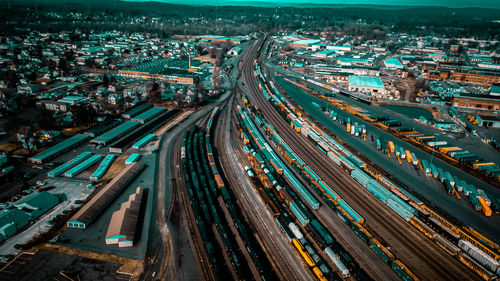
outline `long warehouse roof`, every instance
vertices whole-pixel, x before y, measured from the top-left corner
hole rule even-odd
[[[147,110],[152,107],[153,107],[153,105],[148,103],[142,103],[144,104],[137,105],[132,108],[126,112],[122,114],[122,117],[127,118],[131,118]]]
[[[76,135],[63,141],[63,142],[56,144],[53,146],[37,154],[30,158],[31,161],[37,161],[42,162],[56,155],[65,151],[73,146],[82,142],[88,139],[90,137],[87,135],[82,134],[78,134]]]
[[[164,107],[153,107],[142,113],[132,118],[132,119],[130,120],[142,122],[140,121],[145,121],[162,112],[166,110]]]
[[[121,135],[126,133],[132,129],[139,125],[139,123],[134,121],[126,121],[120,125],[97,137],[92,140],[92,142],[101,143],[106,143],[110,142],[114,140]]]
[[[105,238],[107,239],[112,238],[119,238],[119,240],[123,240],[134,241],[138,219],[140,211],[141,204],[143,197],[143,189],[139,186],[134,193],[130,195],[128,200],[122,204],[119,210],[114,212],[111,219]]]
[[[141,171],[144,166],[141,162],[137,162],[125,167],[114,179],[105,186],[88,202],[68,221],[71,222],[77,222],[81,223],[88,224],[96,218],[96,217],[103,209],[127,184]]]

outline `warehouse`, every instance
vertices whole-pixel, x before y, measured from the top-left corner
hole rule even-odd
[[[489,127],[496,128],[500,128],[500,118],[496,116],[492,116],[478,115],[476,118],[477,121],[479,126]]]
[[[147,110],[153,107],[153,105],[148,103],[144,103],[135,106],[126,112],[122,114],[122,117],[126,119],[130,119]]]
[[[453,97],[451,103],[453,107],[457,107],[467,109],[483,110],[494,111],[500,111],[500,96],[486,95],[469,95],[463,94],[458,97]]]
[[[389,58],[384,61],[385,67],[388,69],[394,70],[399,69],[403,69],[404,67],[402,63],[396,58]]]
[[[6,210],[0,213],[0,242],[6,240],[18,232],[22,228],[26,226],[29,222],[29,216],[27,213],[20,210],[16,208],[10,210]]]
[[[122,204],[119,210],[113,213],[105,238],[106,244],[118,244],[119,247],[129,247],[133,246],[140,213],[144,190],[139,186],[134,193],[130,195],[128,200]]]
[[[108,131],[122,123],[123,122],[119,119],[112,119],[104,122],[84,132],[84,134],[88,135],[93,138],[107,131]]]
[[[308,48],[315,44],[322,42],[320,40],[312,39],[305,39],[303,40],[299,40],[292,43],[291,46],[295,48]]]
[[[114,142],[109,144],[109,151],[115,153],[123,153],[126,148],[127,148],[139,139],[143,137],[147,134],[161,126],[176,116],[181,110],[175,109],[173,110],[167,110],[155,116],[150,120],[145,123],[138,128],[125,135],[118,140]]]
[[[384,85],[380,77],[363,76],[349,75],[349,85],[348,90],[351,91],[356,92],[369,93],[376,96],[385,93]]]
[[[29,162],[40,164],[52,159],[78,146],[86,141],[90,136],[82,134],[78,134],[74,136],[43,151],[39,153],[28,159]]]
[[[30,221],[32,221],[39,217],[46,212],[51,209],[55,206],[59,204],[59,200],[58,197],[46,191],[44,191],[37,193],[33,194],[20,202],[14,205],[17,208],[27,213]]]
[[[14,208],[7,209],[0,214],[0,242],[6,240],[16,234],[20,230],[29,224],[29,222],[36,219],[55,206],[59,204],[59,199],[54,195],[43,190],[42,192],[36,193],[28,197],[19,203],[14,204]]]
[[[106,145],[119,138],[123,136],[141,124],[139,122],[131,121],[126,121],[120,125],[101,135],[91,140],[91,144],[92,143],[103,145]]]
[[[132,118],[131,117],[131,121],[139,122],[139,123],[143,124],[157,116],[163,112],[166,111],[166,108],[162,107],[154,107]]]
[[[110,182],[105,186],[96,194],[67,222],[67,226],[71,228],[77,228],[84,229],[98,217],[107,207],[123,190],[140,172],[144,167],[143,163],[136,162],[127,166]]]
[[[94,154],[96,155],[93,155],[76,166],[72,168],[64,173],[64,176],[67,177],[71,178],[76,176],[81,173],[85,170],[101,160],[103,156],[98,154]]]
[[[157,137],[155,134],[149,134],[147,135],[138,141],[133,145],[132,144],[132,148],[137,149],[139,149],[143,147],[149,143],[151,141]]]

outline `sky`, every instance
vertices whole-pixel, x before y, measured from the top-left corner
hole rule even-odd
[[[250,4],[255,5],[259,2],[265,2],[267,7],[270,4],[284,5],[289,4],[313,3],[318,4],[341,4],[354,5],[358,4],[371,5],[411,6],[444,6],[454,8],[473,7],[496,8],[500,8],[500,0],[370,0],[293,0],[249,0],[251,1],[243,0],[193,0],[189,1],[183,0],[153,0],[158,2],[162,2],[180,4],[209,5],[241,5]],[[127,1],[146,2],[152,0],[125,0]]]

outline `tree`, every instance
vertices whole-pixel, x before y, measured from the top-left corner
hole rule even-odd
[[[69,69],[66,59],[63,57],[62,57],[59,59],[58,68],[62,73],[66,73],[70,70]]]
[[[154,103],[162,102],[161,101],[161,93],[159,84],[155,81],[152,86],[152,88],[148,96],[150,101]]]
[[[103,78],[103,82],[102,82],[105,87],[106,87],[108,86],[110,82],[107,74],[104,74]]]
[[[78,126],[87,125],[94,121],[94,120],[97,115],[97,114],[94,109],[89,106],[83,105],[77,105],[72,108],[71,111],[73,119],[73,123]]]
[[[43,108],[38,107],[36,113],[38,126],[42,129],[46,130],[53,129],[54,129],[55,120],[54,120],[52,112],[44,108]]]

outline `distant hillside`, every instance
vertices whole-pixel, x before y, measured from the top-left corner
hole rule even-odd
[[[201,0],[192,0],[191,4],[201,3],[198,5],[183,5],[155,1],[141,2],[114,0],[0,0],[1,7],[0,12],[0,33],[6,33],[14,27],[28,27],[33,29],[54,30],[68,29],[103,30],[121,29],[129,31],[158,32],[165,36],[169,34],[185,34],[197,32],[216,34],[247,34],[254,31],[299,30],[310,30],[343,28],[347,24],[355,22],[387,28],[394,32],[402,32],[420,35],[432,35],[458,37],[477,37],[492,40],[499,37],[500,24],[494,22],[500,20],[500,10],[489,8],[454,8],[431,6],[399,6],[315,4],[293,3],[295,5],[272,8],[260,6],[203,6]],[[123,18],[131,16],[159,17],[168,25],[164,26],[148,23],[123,24]],[[81,12],[87,17],[76,22],[69,19],[61,19],[58,24],[53,23],[49,12]],[[205,19],[209,24],[193,23],[189,18]],[[269,3],[256,1],[246,2],[230,0],[234,3],[242,4]],[[216,28],[211,24],[222,18],[223,24]],[[216,0],[203,0],[203,4],[211,4]],[[228,3],[223,0],[218,0],[217,3]],[[106,16],[106,22],[101,20]],[[353,35],[358,35],[356,29]],[[36,13],[38,20],[33,17]]]
[[[116,5],[119,2],[140,2],[149,5],[153,2],[164,4],[188,5],[197,6],[237,6],[260,7],[289,7],[312,8],[364,8],[390,10],[396,10],[407,9],[413,7],[421,7],[441,8],[443,7],[455,9],[460,8],[471,8],[469,7],[494,9],[500,12],[500,5],[498,0],[484,0],[480,1],[472,0],[370,0],[276,0],[272,1],[266,0],[252,0],[248,1],[242,0],[191,0],[189,1],[183,0],[92,0],[0,0],[0,3],[27,3],[31,4],[56,3],[70,3],[93,4],[107,4],[112,3]]]
[[[470,7],[493,8],[498,8],[499,4],[498,0],[484,0],[480,1],[470,0],[370,0],[314,0],[276,0],[272,1],[266,0],[252,0],[248,1],[242,0],[192,0],[188,3],[184,0],[155,0],[158,2],[177,4],[184,4],[204,6],[205,5],[232,6],[245,6],[268,7],[284,6],[293,7],[308,7],[306,8],[323,7],[339,8],[342,7],[365,7],[381,9],[399,9],[412,6],[419,7],[425,6],[459,8]],[[147,2],[150,0],[124,0],[122,1],[143,2]]]

